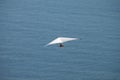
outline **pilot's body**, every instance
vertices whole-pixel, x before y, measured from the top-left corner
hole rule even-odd
[[[59,46],[60,47],[64,47],[64,46],[61,42]]]

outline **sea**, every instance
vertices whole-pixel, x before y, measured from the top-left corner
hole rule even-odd
[[[0,80],[120,80],[120,0],[0,0]],[[64,43],[64,47],[60,48],[58,44],[52,45],[45,47],[46,44],[58,37],[62,37],[79,38],[79,40],[72,41]]]

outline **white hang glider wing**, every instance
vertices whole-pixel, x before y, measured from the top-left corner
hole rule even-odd
[[[63,37],[59,37],[55,39],[46,45],[47,47],[49,45],[62,43],[74,40],[77,40],[79,38],[73,38]]]

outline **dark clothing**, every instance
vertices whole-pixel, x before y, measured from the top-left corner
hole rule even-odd
[[[64,47],[64,46],[61,42],[59,46],[60,47]]]

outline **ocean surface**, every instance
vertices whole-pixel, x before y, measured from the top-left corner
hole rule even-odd
[[[0,0],[0,80],[120,80],[120,0]],[[68,42],[64,44],[66,46],[63,48],[59,48],[58,45],[53,45],[46,47],[43,46],[58,37],[68,37],[79,38],[79,40],[75,41]]]

